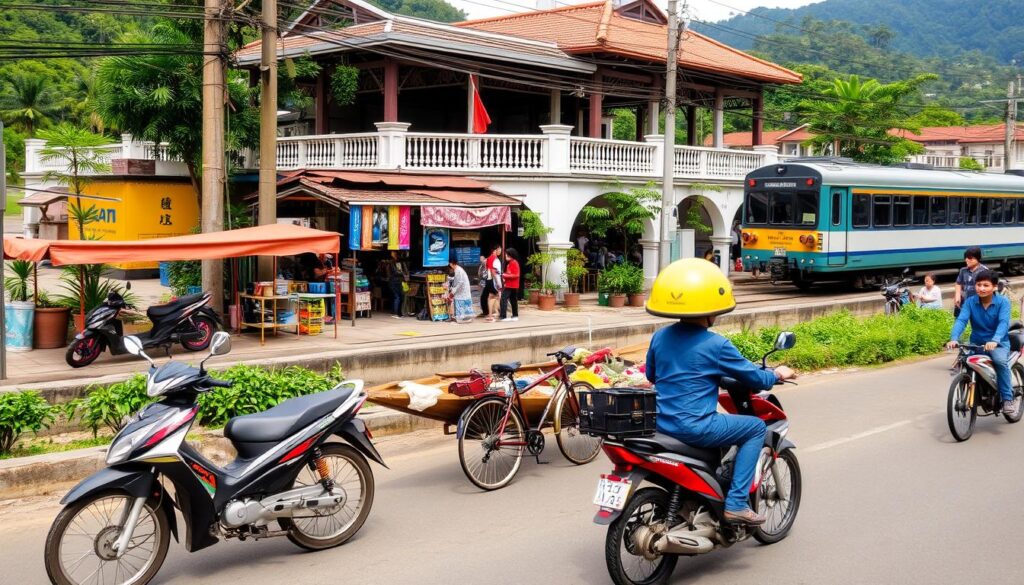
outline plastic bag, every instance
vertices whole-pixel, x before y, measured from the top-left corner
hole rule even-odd
[[[436,387],[418,384],[410,381],[404,381],[399,383],[399,385],[405,393],[409,395],[409,408],[416,411],[421,412],[436,405],[438,400],[438,396],[442,394],[442,390]]]

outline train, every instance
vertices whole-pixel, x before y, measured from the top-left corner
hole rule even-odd
[[[745,177],[740,240],[743,269],[757,269],[771,276],[772,282],[790,282],[802,289],[822,281],[847,281],[858,287],[875,286],[909,268],[913,272],[952,269],[962,266],[964,249],[975,245],[982,249],[985,264],[1008,275],[1024,273],[1024,177],[1011,171],[1005,174],[935,169],[921,165],[881,166],[844,159],[795,159],[755,169]]]

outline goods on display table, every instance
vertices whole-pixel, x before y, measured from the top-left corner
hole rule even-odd
[[[444,273],[432,273],[426,274],[427,292],[427,301],[432,321],[446,321],[450,319],[448,310],[446,276]]]

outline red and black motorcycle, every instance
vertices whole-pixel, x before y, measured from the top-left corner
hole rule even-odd
[[[594,501],[600,508],[593,522],[609,526],[605,547],[606,562],[612,581],[618,585],[664,584],[668,581],[680,556],[697,556],[753,537],[766,545],[785,539],[794,522],[801,500],[801,473],[794,451],[795,445],[786,438],[790,424],[778,398],[767,392],[753,393],[737,381],[724,378],[718,402],[729,413],[759,416],[769,427],[750,491],[750,506],[767,519],[762,526],[748,527],[723,521],[724,501],[730,484],[737,447],[708,449],[691,446],[667,435],[654,432],[655,392],[629,389],[610,389],[593,401],[589,395],[581,402],[581,420],[590,423],[589,431],[605,437],[603,449],[615,466],[613,472],[601,477]],[[778,337],[774,349],[763,357],[762,366],[771,353],[794,346],[795,335],[786,331]],[[644,428],[623,432],[623,423]],[[595,403],[603,404],[604,414],[594,407]]]

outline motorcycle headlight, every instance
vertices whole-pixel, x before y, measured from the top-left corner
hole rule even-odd
[[[147,435],[156,423],[152,423],[125,435],[120,435],[115,438],[110,447],[107,454],[106,461],[107,465],[114,465],[125,461]]]

